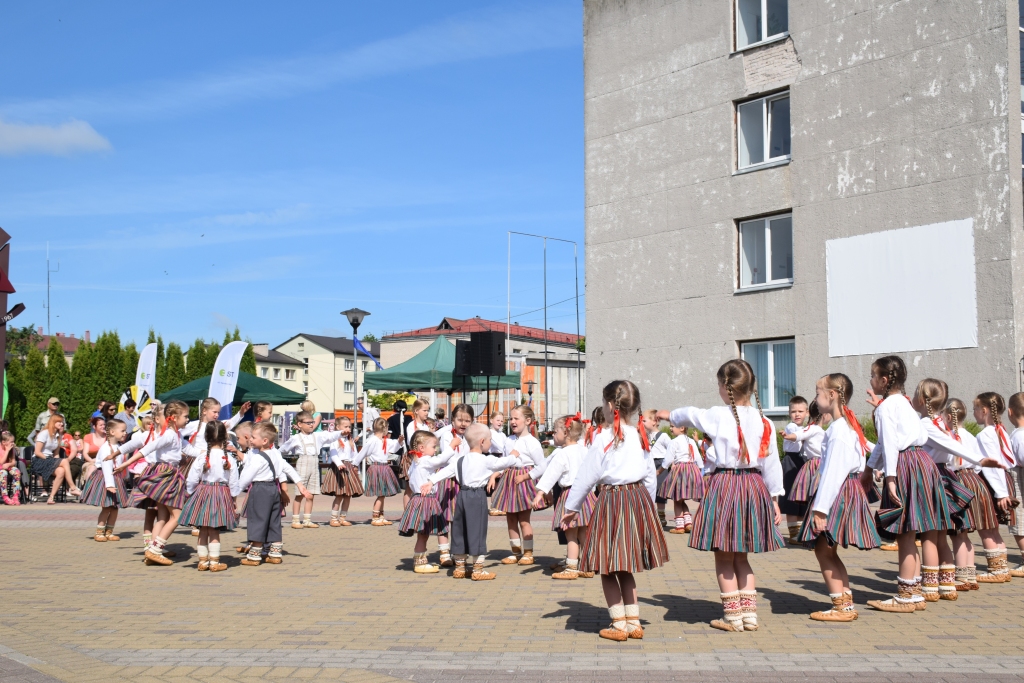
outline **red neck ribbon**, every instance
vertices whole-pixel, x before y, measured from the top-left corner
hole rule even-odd
[[[1001,423],[996,423],[995,427],[999,441],[1000,448],[1000,452],[1006,461],[1008,467],[1013,467],[1015,463],[1012,452],[1007,433]]]

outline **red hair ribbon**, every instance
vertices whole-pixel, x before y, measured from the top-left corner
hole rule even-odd
[[[566,416],[564,422],[564,426],[567,432],[569,430],[571,422],[576,421],[583,423],[582,417],[580,412],[573,416]]]
[[[759,446],[759,453],[758,458],[763,459],[767,456],[771,438],[771,433],[772,429],[771,424],[766,418],[762,417],[762,420],[764,428]],[[740,459],[743,464],[749,464],[749,453],[741,427],[737,423],[737,429],[740,446]]]
[[[155,431],[155,420],[151,425],[146,438],[143,445],[147,445],[153,436]]]
[[[691,459],[695,459],[696,455],[693,441],[688,438],[687,437],[688,442],[688,446]]]
[[[419,458],[423,456],[423,453],[417,450],[409,450],[409,455],[418,459]]]
[[[196,429],[196,430],[188,440],[190,444],[191,442],[194,446],[195,440],[200,430],[203,426],[203,423],[200,422]]]
[[[1007,434],[1001,423],[996,423],[995,427],[999,441],[1001,455],[1005,458],[1009,467],[1013,467],[1015,462]]]
[[[843,405],[844,416],[851,427],[857,436],[861,448],[865,456],[868,454],[867,441],[860,424],[852,410],[848,406]]]

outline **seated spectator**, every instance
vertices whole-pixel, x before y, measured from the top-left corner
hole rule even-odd
[[[124,410],[116,414],[115,418],[124,422],[127,428],[127,434],[133,434],[137,427],[137,421],[135,413],[137,405],[137,402],[130,398],[124,402]]]
[[[10,432],[4,431],[0,436],[0,492],[2,496],[3,503],[7,505],[20,505],[20,493],[22,485],[22,481],[17,454],[18,450],[15,444],[15,438]]]
[[[54,504],[54,498],[61,485],[66,481],[72,495],[77,496],[82,492],[76,486],[71,470],[70,458],[62,458],[60,445],[64,426],[64,418],[53,414],[49,420],[47,426],[36,435],[35,446],[35,454],[31,462],[33,476],[39,476],[45,484],[51,477],[53,481],[47,504]]]

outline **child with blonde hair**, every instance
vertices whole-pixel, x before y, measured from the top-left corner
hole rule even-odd
[[[534,564],[533,548],[534,540],[531,516],[537,491],[530,476],[530,469],[544,466],[546,462],[542,445],[529,431],[536,419],[530,406],[521,405],[512,409],[509,423],[511,433],[505,442],[506,455],[518,457],[517,466],[492,477],[492,481],[496,481],[492,496],[494,507],[506,513],[506,520],[512,553],[500,561],[505,565],[517,564],[525,567]]]
[[[181,514],[181,524],[198,527],[199,531],[197,546],[198,560],[198,571],[223,572],[228,566],[220,561],[220,531],[232,531],[237,525],[238,517],[235,510],[234,497],[240,493],[238,465],[234,458],[226,449],[228,441],[228,430],[222,422],[213,421],[206,424],[204,438],[207,448],[205,458],[194,464],[189,473],[186,484],[186,489],[189,495]]]
[[[332,506],[330,527],[342,527],[353,526],[347,519],[347,514],[352,498],[362,496],[364,492],[359,471],[351,462],[358,452],[352,434],[352,420],[342,415],[335,423],[341,436],[330,447],[331,467],[325,472],[321,486],[322,493],[335,496]]]
[[[418,430],[409,437],[409,453],[413,460],[409,470],[409,481],[415,493],[406,506],[399,527],[399,535],[406,537],[417,535],[414,551],[414,572],[423,574],[439,572],[439,567],[427,562],[427,541],[431,535],[438,535],[440,544],[447,544],[448,523],[444,516],[437,496],[430,492],[433,487],[429,486],[429,477],[447,464],[452,453],[437,454],[438,439],[432,432],[425,430]],[[420,491],[425,488],[429,491],[425,494]]]
[[[668,472],[659,485],[659,497],[673,501],[674,509],[674,527],[668,532],[674,534],[684,534],[692,531],[692,517],[685,500],[701,501],[704,494],[703,477],[701,471],[703,461],[696,442],[688,436],[686,427],[672,425],[671,430],[674,438],[670,441],[668,450],[659,467],[659,475],[663,472]]]
[[[120,541],[119,537],[113,534],[119,508],[130,507],[131,497],[125,483],[125,473],[114,474],[114,469],[123,459],[119,451],[119,443],[125,436],[126,426],[123,421],[112,418],[106,422],[106,441],[97,452],[95,459],[96,467],[84,486],[80,503],[100,507],[94,540],[99,542]]]
[[[357,467],[364,459],[368,462],[365,490],[365,495],[376,498],[373,506],[371,526],[389,526],[394,523],[384,517],[384,498],[393,496],[401,492],[401,487],[389,463],[389,455],[398,452],[402,443],[395,439],[389,439],[387,423],[384,418],[377,418],[372,425],[372,434],[365,438],[363,447],[351,463]]]
[[[341,438],[341,431],[315,432],[320,420],[309,411],[304,409],[295,416],[294,423],[299,431],[280,446],[279,451],[283,454],[298,454],[296,468],[303,486],[313,496],[321,494],[320,463],[319,453],[323,447]],[[292,506],[292,529],[305,529],[319,528],[319,524],[312,521],[313,499],[301,497],[297,489]],[[300,521],[300,507],[303,515]]]

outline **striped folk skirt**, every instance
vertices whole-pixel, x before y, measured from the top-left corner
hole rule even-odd
[[[399,524],[399,535],[409,537],[415,534],[424,533],[431,535],[443,535],[447,534],[449,524],[442,512],[440,502],[435,494],[424,496],[417,493],[411,497]]]
[[[178,466],[181,469],[183,478],[187,480],[188,474],[196,458],[182,454]]]
[[[106,487],[102,470],[98,467],[90,476],[83,487],[79,502],[83,504],[101,507],[107,507],[124,508],[131,507],[132,498],[126,487],[126,475],[122,473],[114,473],[115,494],[111,494]]]
[[[365,495],[372,497],[388,497],[396,495],[402,491],[397,478],[391,468],[389,464],[371,463],[367,469],[367,482],[365,488]]]
[[[592,490],[584,499],[581,509],[574,520],[567,528],[573,528],[586,527],[590,525],[597,502],[597,497]],[[555,504],[552,525],[552,531],[558,531],[562,529],[561,520],[566,511],[565,506],[570,489],[570,487],[562,490]]]
[[[956,477],[963,486],[974,493],[974,497],[965,513],[965,524],[959,531],[969,532],[973,531],[998,529],[999,525],[998,515],[989,485],[982,476],[968,467],[966,467],[955,471]]]
[[[975,495],[972,490],[964,486],[957,475],[944,464],[937,464],[942,481],[946,496],[949,513],[953,526],[949,529],[949,533],[953,534],[968,527],[968,512]]]
[[[783,484],[785,494],[779,497],[778,502],[781,512],[787,515],[801,517],[805,516],[807,504],[794,501],[790,498],[796,478],[805,462],[799,453],[785,452],[782,458]]]
[[[364,495],[364,489],[360,480],[359,470],[349,462],[343,461],[342,466],[338,467],[332,464],[324,473],[321,489],[322,494],[358,497]]]
[[[794,502],[805,503],[812,501],[816,493],[820,479],[820,474],[821,458],[812,458],[807,460],[797,473],[789,499]]]
[[[590,521],[589,532],[581,544],[580,571],[592,571],[604,575],[619,571],[635,573],[653,569],[668,562],[669,554],[655,505],[644,483],[640,481],[629,484],[612,486],[601,486],[594,511]]]
[[[529,478],[519,484],[515,483],[515,478],[524,473],[529,473],[531,468],[509,468],[499,477],[492,496],[492,504],[494,508],[509,513],[515,513],[543,509],[546,505],[536,508],[532,504],[537,492],[533,480]]]
[[[865,550],[876,548],[882,543],[875,527],[867,496],[860,482],[860,473],[851,473],[844,482],[829,512],[824,535],[830,546],[840,545],[844,548],[851,546]],[[818,537],[813,528],[813,511],[809,505],[798,540],[813,544]]]
[[[875,515],[876,527],[883,538],[892,539],[901,534],[913,532],[944,531],[953,528],[953,522],[950,516],[950,506],[939,469],[925,451],[917,447],[912,447],[899,453],[896,482],[897,492],[901,501],[891,500],[887,486],[883,486],[880,506]]]
[[[181,509],[187,496],[185,485],[185,474],[182,469],[175,465],[161,462],[149,464],[137,480],[132,496],[132,506],[143,509],[154,507],[161,504],[173,509]]]
[[[691,500],[700,501],[704,494],[704,487],[703,478],[699,468],[695,462],[678,462],[671,466],[664,481],[659,485],[658,496],[672,501]]]
[[[224,531],[232,530],[237,526],[238,518],[235,512],[234,502],[228,485],[224,483],[200,483],[185,503],[179,519],[179,524],[183,526],[209,527]]]
[[[442,510],[442,514],[449,525],[452,523],[458,495],[461,486],[453,476],[437,483],[436,488],[436,495]]]
[[[775,551],[782,547],[783,541],[775,523],[775,512],[771,496],[765,484],[760,471],[756,469],[716,469],[712,475],[703,500],[695,516],[689,546],[698,550],[753,553]]]
[[[408,453],[403,454],[400,461],[400,477],[408,482],[409,476],[409,470],[412,464],[412,456]]]

